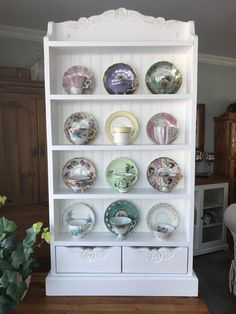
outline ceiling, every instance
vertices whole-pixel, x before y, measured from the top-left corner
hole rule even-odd
[[[168,19],[187,21],[191,20],[195,21],[195,26],[196,32],[199,37],[199,52],[203,54],[208,54],[236,58],[236,17],[236,0],[133,0],[6,0],[0,0],[0,24],[47,31],[47,21],[61,22],[69,20],[77,20],[81,17],[88,17],[92,15],[100,14],[104,11],[121,7],[138,11],[143,14]]]

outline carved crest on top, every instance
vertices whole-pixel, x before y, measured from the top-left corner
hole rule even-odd
[[[53,40],[82,41],[116,41],[120,42],[131,41],[154,41],[163,40],[167,41],[172,40],[191,40],[195,37],[194,22],[185,22],[173,20],[166,20],[162,17],[156,17],[144,15],[136,11],[123,8],[120,8],[115,10],[109,10],[99,15],[95,15],[90,17],[82,17],[77,20],[79,21],[67,21],[60,23],[56,23],[50,22],[49,24],[47,36]]]
[[[168,25],[172,23],[178,21],[171,21],[173,20],[167,21],[161,17],[157,17],[157,18],[150,16],[146,16],[136,11],[130,10],[128,10],[124,8],[120,8],[116,10],[110,10],[106,11],[100,15],[92,16],[88,18],[84,17],[80,17],[78,21],[71,21],[65,22],[68,27],[80,29],[85,29],[89,28],[90,25],[96,23],[100,23],[105,19],[113,19],[115,18],[120,20],[124,20],[128,18],[137,19],[141,20],[142,22],[150,24],[154,26],[155,27],[161,28],[168,27]]]

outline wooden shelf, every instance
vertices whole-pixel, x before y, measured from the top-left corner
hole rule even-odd
[[[198,185],[205,185],[219,183],[229,182],[228,178],[223,176],[213,175],[210,176],[206,178],[195,177],[195,183],[196,187]]]

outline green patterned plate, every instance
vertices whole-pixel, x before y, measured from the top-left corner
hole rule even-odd
[[[105,224],[109,231],[115,234],[115,232],[113,232],[111,222],[110,224],[110,219],[114,217],[129,217],[132,221],[130,228],[131,232],[136,226],[139,220],[139,215],[138,211],[135,206],[131,202],[123,200],[119,200],[112,203],[108,206],[105,212],[104,216],[104,220]]]
[[[107,167],[105,176],[108,183],[111,187],[113,189],[121,193],[127,192],[133,187],[136,182],[138,178],[138,170],[134,162],[129,159],[121,157],[113,160],[111,162]]]
[[[180,72],[176,67],[175,65],[167,61],[159,61],[161,62],[154,63],[148,70],[146,74],[146,84],[149,90],[154,94],[173,94],[177,92],[180,87],[182,83],[182,76]]]

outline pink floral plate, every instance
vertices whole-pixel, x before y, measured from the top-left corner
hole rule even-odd
[[[147,172],[147,178],[151,186],[155,189],[161,192],[170,192],[178,183],[182,177],[181,171],[177,163],[173,160],[167,157],[160,157],[152,161],[148,167]]]
[[[84,191],[90,187],[95,183],[96,179],[96,170],[94,164],[89,160],[85,158],[73,158],[67,162],[63,168],[62,175],[63,180],[65,184],[75,192],[80,191]]]

